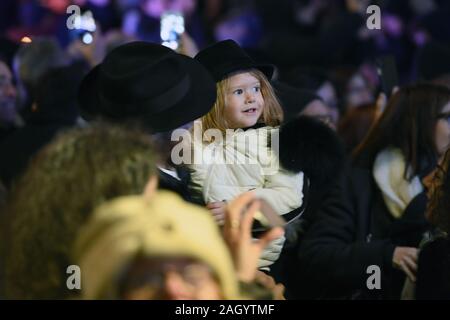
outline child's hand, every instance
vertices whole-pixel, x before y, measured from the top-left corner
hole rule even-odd
[[[211,212],[214,219],[215,219],[218,224],[222,226],[224,224],[226,203],[225,201],[222,201],[218,202],[211,202],[206,205],[206,206]]]

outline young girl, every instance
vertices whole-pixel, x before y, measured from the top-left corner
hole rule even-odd
[[[291,174],[279,167],[275,147],[277,146],[278,128],[282,120],[282,110],[268,80],[273,72],[273,67],[266,65],[257,65],[233,40],[227,40],[218,43],[200,52],[195,58],[209,70],[217,84],[217,99],[211,111],[201,119],[202,137],[207,137],[211,131],[220,133],[221,137],[202,141],[194,140],[193,147],[194,157],[201,155],[202,160],[189,165],[191,180],[190,186],[194,194],[200,195],[220,225],[223,222],[225,204],[245,191],[253,190],[258,197],[265,200],[281,215],[290,213],[301,206],[303,197],[303,173]],[[260,260],[260,268],[266,269],[277,260],[284,242],[284,237],[274,241],[263,254]]]

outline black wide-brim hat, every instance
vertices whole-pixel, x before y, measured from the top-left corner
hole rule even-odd
[[[197,61],[189,57],[179,54],[172,50],[159,44],[137,41],[120,46],[109,53],[101,64],[92,69],[83,80],[81,84],[78,97],[81,116],[88,121],[99,118],[118,123],[132,120],[140,123],[153,132],[165,132],[175,129],[196,119],[208,113],[216,100],[216,90],[215,83],[208,71]]]
[[[270,64],[259,63],[255,61],[234,41],[229,39],[229,40],[220,41],[200,51],[194,58],[206,67],[217,83],[231,74],[239,71],[243,71],[253,69],[258,69],[270,80],[274,72],[274,66]]]

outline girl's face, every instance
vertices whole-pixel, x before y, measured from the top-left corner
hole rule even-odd
[[[264,105],[264,100],[261,91],[261,85],[259,80],[248,72],[236,74],[230,77],[228,88],[225,94],[225,101],[224,116],[229,128],[233,129],[250,127],[256,124],[262,113]]]
[[[439,116],[439,118],[436,124],[435,133],[435,139],[436,149],[439,157],[443,156],[448,148],[450,147],[450,101],[443,108]]]

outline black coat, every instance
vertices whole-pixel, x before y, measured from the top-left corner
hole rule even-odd
[[[198,201],[192,196],[188,186],[189,178],[190,180],[189,172],[181,167],[177,167],[177,173],[180,178],[179,180],[172,176],[166,173],[161,170],[158,170],[158,174],[159,178],[158,188],[161,189],[171,191],[177,194],[182,197],[185,201],[199,205],[204,206],[204,203]]]
[[[330,298],[360,298],[365,297],[373,299],[398,299],[404,278],[401,272],[392,268],[392,259],[395,246],[390,236],[391,232],[392,219],[376,186],[371,174],[370,170],[358,168],[348,168],[336,184],[318,211],[298,247],[298,271],[296,275],[294,290],[290,294],[292,298],[306,298],[311,299]],[[381,290],[367,290],[366,282],[369,276],[366,269],[371,265],[379,266],[381,270]]]
[[[438,238],[424,246],[419,255],[418,266],[418,270],[415,295],[416,300],[450,300],[450,240],[447,238]]]

